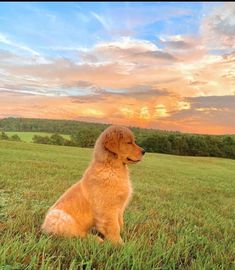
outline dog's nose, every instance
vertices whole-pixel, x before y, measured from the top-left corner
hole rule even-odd
[[[142,153],[143,156],[145,154],[145,150],[143,148]]]

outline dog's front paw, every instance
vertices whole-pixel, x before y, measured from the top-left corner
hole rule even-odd
[[[111,239],[109,240],[113,243],[112,244],[120,246],[123,246],[124,244],[124,242],[121,237],[117,237],[119,238]]]
[[[101,238],[102,237],[96,236],[95,238],[97,242],[101,244],[102,243],[105,241]]]

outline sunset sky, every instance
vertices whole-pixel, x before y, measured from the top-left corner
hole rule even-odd
[[[200,3],[194,2],[131,2],[74,2],[8,3],[0,2],[0,118],[11,117],[21,117],[59,119],[69,119],[96,122],[100,122],[187,132],[216,134],[235,133],[235,2]]]

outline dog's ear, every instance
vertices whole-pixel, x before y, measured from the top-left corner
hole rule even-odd
[[[118,155],[119,141],[118,137],[116,133],[117,132],[114,132],[106,134],[104,142],[104,145],[105,149],[109,151],[114,154]]]

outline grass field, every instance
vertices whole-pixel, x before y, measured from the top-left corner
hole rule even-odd
[[[34,135],[47,136],[51,136],[52,134],[53,133],[39,132],[17,132],[19,131],[13,132],[15,131],[11,132],[12,131],[8,132],[4,132],[9,136],[13,136],[12,135],[16,134],[20,137],[22,141],[27,142],[32,142],[32,139]],[[70,137],[69,135],[65,135],[61,134],[65,139],[69,139]]]
[[[122,234],[125,243],[124,247],[113,247],[108,243],[100,245],[96,243],[92,236],[84,240],[76,239],[66,239],[43,235],[39,230],[46,211],[67,188],[81,177],[91,158],[91,149],[33,144],[18,142],[0,141],[0,245],[0,269],[28,269],[74,269],[112,269],[116,270],[135,269],[196,269],[234,269],[234,258],[235,250],[234,245],[235,225],[234,216],[235,194],[235,160],[214,158],[182,157],[147,153],[143,162],[130,167],[131,178],[133,183],[134,193],[133,198],[125,214],[125,228]]]

